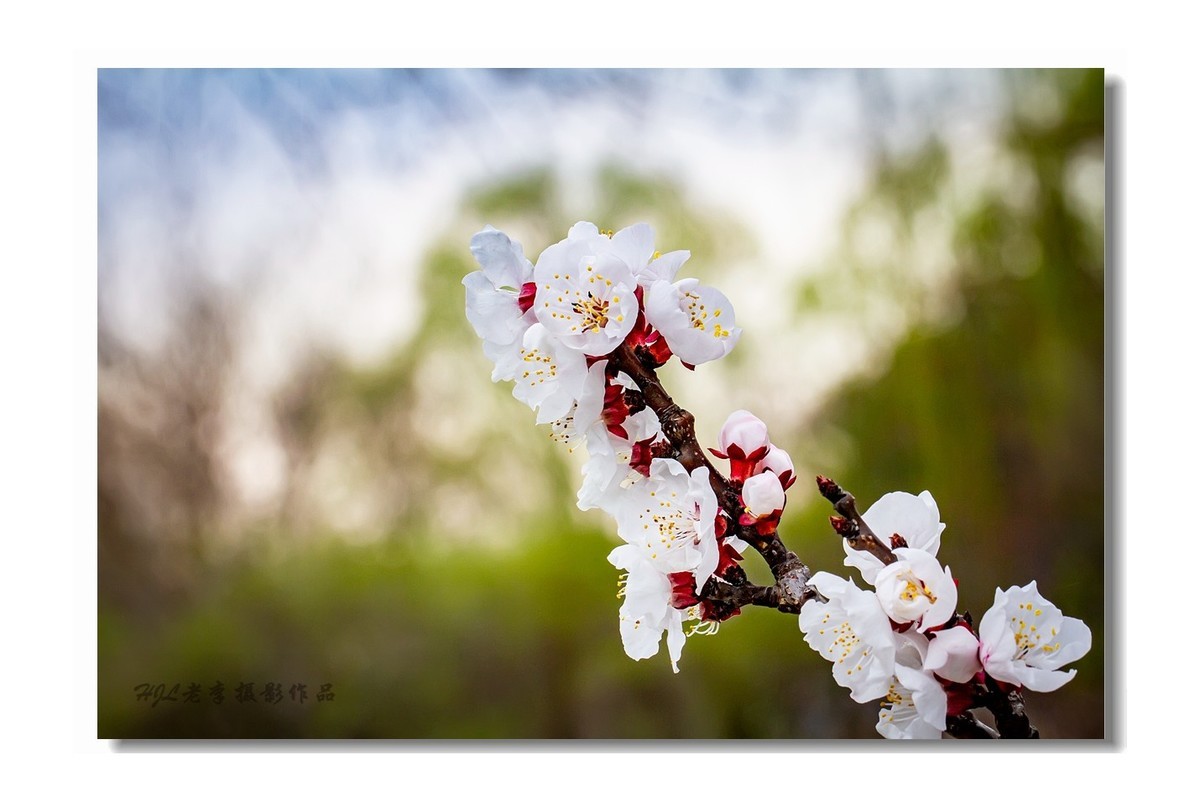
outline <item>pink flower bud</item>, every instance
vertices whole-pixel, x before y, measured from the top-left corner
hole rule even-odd
[[[773,515],[781,511],[785,502],[785,493],[779,479],[774,473],[766,472],[750,477],[745,481],[742,490],[742,500],[749,513],[754,516],[759,518]]]
[[[767,453],[757,467],[755,472],[771,471],[778,477],[785,490],[789,488],[795,482],[794,466],[787,452],[777,446],[771,445]]]
[[[746,410],[739,410],[732,413],[727,419],[718,437],[718,444],[721,452],[719,456],[742,460],[755,460],[763,458],[770,447],[766,424]]]

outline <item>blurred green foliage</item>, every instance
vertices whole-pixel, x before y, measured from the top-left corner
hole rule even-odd
[[[716,636],[690,638],[676,676],[664,654],[640,663],[624,657],[617,630],[616,573],[604,558],[616,543],[609,520],[575,509],[579,456],[565,458],[503,386],[488,382],[490,367],[462,313],[462,277],[475,267],[464,244],[482,220],[519,235],[531,257],[581,217],[615,228],[648,219],[666,247],[689,247],[694,276],[720,286],[712,266],[753,252],[746,231],[720,212],[692,208],[673,181],[609,166],[600,171],[590,208],[576,208],[547,170],[477,187],[421,266],[422,319],[413,340],[383,364],[364,369],[315,352],[277,399],[273,413],[288,455],[288,500],[277,517],[246,534],[241,548],[175,555],[193,562],[185,592],[128,594],[115,584],[121,561],[138,560],[120,498],[103,483],[106,421],[101,419],[102,516],[99,639],[100,737],[547,738],[874,738],[875,707],[853,703],[799,636],[795,618],[756,608],[724,624]],[[1031,714],[1045,736],[1100,737],[1104,732],[1104,322],[1102,218],[1079,204],[1074,182],[1103,144],[1103,74],[1097,70],[1014,74],[1005,155],[1026,190],[1008,194],[1002,181],[967,204],[958,202],[949,150],[936,136],[908,151],[877,150],[873,182],[845,220],[846,236],[827,269],[793,283],[799,315],[850,314],[871,292],[893,297],[908,315],[904,334],[883,360],[830,396],[816,412],[767,422],[799,464],[819,465],[867,504],[888,490],[932,491],[948,524],[940,556],[960,579],[961,606],[981,617],[995,589],[1036,579],[1045,596],[1089,624],[1096,640],[1076,679],[1054,695],[1028,695]],[[329,489],[320,454],[330,443],[355,456],[346,497],[370,506],[377,531],[356,540],[352,525],[332,531],[312,525],[313,486]],[[781,534],[815,570],[841,571],[841,547],[827,526],[828,509],[803,479],[793,490]],[[903,261],[921,246],[929,210],[950,215],[952,276],[935,297],[914,292]],[[882,265],[858,252],[855,231],[873,214],[893,223],[893,249]],[[199,703],[138,701],[136,684],[202,685]],[[307,702],[263,700],[265,683],[307,684]],[[253,681],[259,701],[238,703],[232,690]],[[713,368],[755,382],[733,361]],[[335,699],[316,702],[319,684],[332,682]],[[207,688],[225,684],[225,703],[213,704]],[[1023,98],[1032,94],[1052,108],[1023,109]],[[765,576],[748,554],[751,575]]]

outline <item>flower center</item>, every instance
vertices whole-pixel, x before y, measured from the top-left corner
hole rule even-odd
[[[910,576],[906,581],[904,589],[900,593],[900,598],[907,602],[911,602],[922,596],[929,600],[931,604],[936,603],[937,599],[924,583]]]
[[[594,332],[599,332],[608,324],[608,317],[609,301],[597,297],[589,291],[586,298],[572,303],[572,310],[583,318],[583,327]]]
[[[1017,650],[1015,658],[1019,660],[1024,658],[1031,652],[1036,652],[1040,651],[1046,654],[1052,654],[1061,648],[1062,643],[1042,643],[1043,633],[1038,633],[1038,627],[1026,619],[1026,614],[1039,617],[1042,613],[1041,609],[1035,610],[1032,603],[1020,603],[1018,607],[1020,614],[1011,618]],[[1058,629],[1052,627],[1050,631],[1050,638],[1056,637]]]

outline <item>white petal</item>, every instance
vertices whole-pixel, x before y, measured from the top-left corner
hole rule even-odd
[[[669,613],[667,627],[667,646],[673,672],[679,673],[678,661],[680,660],[683,647],[686,641],[682,626],[682,616],[680,611],[672,609]]]
[[[494,287],[510,287],[519,292],[523,284],[532,279],[532,264],[525,258],[521,245],[513,241],[506,235],[490,226],[486,227],[472,237],[470,248],[481,268],[483,273]]]
[[[766,472],[747,478],[743,486],[742,495],[743,502],[750,514],[760,517],[770,515],[783,509],[785,501],[785,494],[778,477],[773,472]]]
[[[1064,617],[1057,633],[1056,640],[1062,647],[1043,660],[1042,665],[1047,668],[1055,669],[1081,658],[1090,651],[1092,640],[1091,629],[1079,619],[1071,617]]]
[[[940,543],[940,536],[946,525],[940,522],[938,508],[932,496],[927,490],[917,496],[901,491],[885,494],[863,514],[864,520],[879,538],[887,543],[892,534],[900,534],[906,541],[908,547],[922,550],[936,556]]]
[[[601,236],[597,226],[591,222],[583,221],[579,221],[570,228],[568,232],[568,240],[587,240]]]
[[[1051,692],[1057,690],[1074,678],[1077,672],[1073,669],[1066,671],[1052,671],[1035,668],[1019,662],[1012,665],[1012,673],[1017,678],[1016,682],[1028,690],[1039,692]]]
[[[633,272],[650,262],[654,252],[654,232],[650,225],[642,222],[617,231],[611,240],[611,246],[612,252],[621,258]]]
[[[851,698],[860,703],[886,695],[891,683],[895,666],[895,643],[887,617],[873,594],[857,588],[849,581],[825,572],[817,572],[809,582],[828,598],[827,602],[810,601],[801,608],[799,625],[807,643],[823,657],[831,662],[835,682],[851,691]]]
[[[640,285],[644,287],[648,287],[657,281],[673,282],[680,268],[690,256],[690,252],[686,250],[679,250],[663,254],[652,260],[642,268],[635,270],[635,274]]]

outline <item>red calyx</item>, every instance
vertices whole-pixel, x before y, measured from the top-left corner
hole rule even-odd
[[[651,463],[654,458],[669,456],[671,449],[669,441],[663,440],[655,442],[652,437],[633,443],[629,466],[644,476],[649,476]]]
[[[685,571],[668,574],[668,578],[671,584],[671,590],[670,605],[676,609],[686,609],[700,602],[696,592],[695,580],[693,574]]]
[[[518,305],[521,312],[525,313],[532,307],[535,298],[537,286],[535,282],[527,282],[521,288],[518,298]]]
[[[947,715],[953,717],[966,712],[975,706],[975,694],[970,685],[963,683],[948,683],[942,680],[942,684],[947,695]]]
[[[604,403],[602,413],[602,418],[608,430],[616,436],[627,441],[628,435],[622,424],[630,416],[630,409],[624,398],[624,389],[621,385],[609,384],[605,387]]]
[[[726,572],[744,558],[727,542],[721,542],[719,549],[719,561],[714,573],[718,576],[724,578]],[[722,521],[722,516],[717,518]]]
[[[643,362],[651,362],[655,368],[660,367],[666,363],[672,355],[671,351],[665,340],[658,331],[648,324],[643,313],[640,309],[642,298],[642,288],[638,287],[635,293],[639,301],[639,312],[634,326],[624,342],[630,346]]]
[[[770,446],[763,446],[747,454],[735,443],[728,446],[728,458],[730,462],[730,480],[739,485],[744,483],[748,478],[754,474],[759,463],[765,457]],[[716,452],[712,451],[719,456],[726,457]]]
[[[771,537],[776,535],[778,525],[780,518],[780,512],[761,517],[756,517],[747,512],[743,512],[739,517],[739,524],[746,526],[754,526],[759,537]]]

